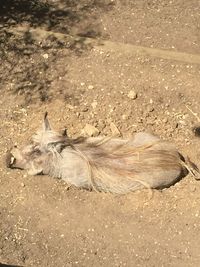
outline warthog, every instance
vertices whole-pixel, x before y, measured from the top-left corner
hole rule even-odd
[[[132,138],[128,140],[114,138],[96,137],[71,139],[66,135],[53,130],[50,126],[46,113],[44,117],[43,128],[33,135],[31,143],[20,149],[13,147],[7,156],[7,166],[11,168],[27,169],[30,175],[44,174],[63,179],[68,183],[80,187],[100,191],[121,194],[144,188],[153,188],[160,189],[168,187],[178,181],[188,173],[191,169],[187,167],[184,159],[173,145],[151,134],[143,132],[138,133]]]

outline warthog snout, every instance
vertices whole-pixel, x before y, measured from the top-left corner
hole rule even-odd
[[[24,159],[23,154],[17,147],[18,146],[14,146],[12,149],[7,152],[6,159],[6,164],[8,168],[12,168],[12,169],[16,168],[23,169],[25,161],[25,157]]]

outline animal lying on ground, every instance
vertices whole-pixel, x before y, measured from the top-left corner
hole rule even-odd
[[[184,159],[173,145],[151,134],[143,132],[138,133],[132,138],[128,140],[113,138],[96,137],[71,139],[65,134],[54,131],[50,126],[46,113],[44,117],[43,128],[33,135],[31,143],[20,150],[16,147],[12,148],[7,157],[7,167],[12,168],[27,169],[30,175],[44,174],[63,179],[68,183],[82,188],[91,189],[98,191],[122,194],[144,188],[153,188],[160,189],[168,187],[178,181],[190,171],[194,175],[193,170],[189,168]]]

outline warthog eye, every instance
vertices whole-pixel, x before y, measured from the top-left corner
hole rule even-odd
[[[37,148],[36,148],[32,150],[30,154],[32,156],[39,156],[43,153]]]

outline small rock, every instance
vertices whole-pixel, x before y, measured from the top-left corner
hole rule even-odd
[[[164,118],[163,121],[163,123],[167,123],[168,122],[168,118]]]
[[[196,190],[196,186],[195,185],[191,185],[190,188],[190,189],[191,192],[195,192]]]
[[[138,118],[137,121],[138,123],[142,123],[144,120],[144,118],[140,117],[142,118]]]
[[[88,107],[84,106],[81,110],[83,112],[87,112],[88,111]]]
[[[135,99],[137,98],[137,93],[135,91],[131,90],[128,94],[128,96],[129,98],[134,100]]]
[[[88,88],[90,90],[94,89],[94,86],[93,85],[89,85]]]
[[[167,133],[170,134],[168,133],[173,133],[174,132],[174,128],[170,125],[167,125],[166,130]]]
[[[184,126],[188,125],[187,124],[184,120],[179,120],[179,122],[178,123]]]
[[[101,132],[106,126],[104,121],[103,121],[99,121],[98,124],[98,128]]]
[[[147,111],[149,112],[153,112],[154,111],[154,107],[150,105],[148,106],[147,107]]]
[[[75,107],[69,104],[66,104],[66,109],[73,110]]]
[[[99,130],[95,127],[93,125],[87,124],[86,125],[83,130],[83,134],[85,135],[92,136],[94,137],[99,135]]]
[[[91,103],[92,108],[95,109],[97,106],[97,101],[95,101]]]
[[[47,53],[45,54],[43,54],[43,58],[45,59],[49,59],[47,58],[49,57]]]
[[[145,119],[146,118],[150,117],[150,113],[146,111],[145,111],[143,115],[144,115]]]
[[[122,117],[123,120],[126,120],[127,119],[127,115],[125,114],[123,114]]]
[[[174,129],[178,128],[179,125],[178,122],[174,122],[173,125]]]
[[[117,137],[121,136],[121,133],[117,127],[112,121],[110,124],[110,128],[112,133],[114,136],[119,136]]]
[[[156,122],[152,119],[148,119],[147,122],[148,125],[154,125],[155,123]]]

